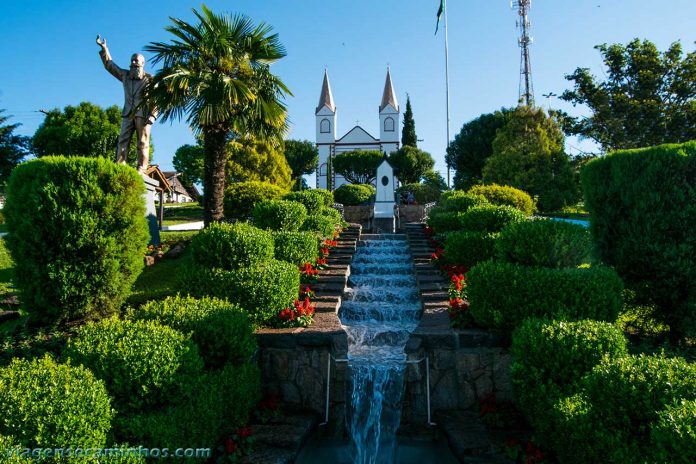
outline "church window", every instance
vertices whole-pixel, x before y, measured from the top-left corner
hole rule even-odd
[[[324,163],[320,165],[319,170],[319,176],[326,176],[327,174],[327,163]]]
[[[327,119],[323,119],[320,123],[320,133],[330,133],[331,131],[331,124],[329,120]]]
[[[395,127],[394,121],[395,120],[390,117],[389,117],[385,119],[384,124],[384,131],[387,132],[392,132],[395,130],[394,125]]]

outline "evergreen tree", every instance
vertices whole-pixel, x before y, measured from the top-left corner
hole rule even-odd
[[[404,117],[402,133],[402,146],[408,146],[417,147],[417,137],[415,127],[415,122],[413,116],[412,108],[410,102],[410,98],[407,94],[406,112],[405,110]]]
[[[28,153],[27,148],[29,142],[28,138],[14,133],[21,124],[5,124],[10,117],[2,114],[5,110],[0,109],[0,192],[4,191],[4,188],[12,170],[21,162]]]

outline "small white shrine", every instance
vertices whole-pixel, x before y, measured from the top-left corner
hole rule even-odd
[[[373,230],[390,233],[394,233],[396,220],[394,212],[395,208],[395,190],[396,180],[393,169],[389,163],[385,154],[384,159],[377,169],[376,178],[376,196],[374,208],[373,223]]]

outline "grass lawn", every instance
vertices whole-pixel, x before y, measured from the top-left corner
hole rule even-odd
[[[191,204],[186,204],[176,207],[169,207],[165,206],[163,219],[165,224],[169,221],[179,221],[176,223],[193,222],[203,220],[203,207],[196,203],[189,203]]]
[[[0,238],[0,298],[5,295],[12,292],[11,285],[12,285],[13,263],[12,259],[6,247],[4,238]]]
[[[152,266],[145,268],[136,281],[131,294],[127,300],[127,304],[135,306],[140,305],[149,300],[158,299],[162,299],[168,296],[177,294],[180,290],[180,281],[182,272],[191,267],[192,263],[192,256],[189,248],[186,248],[181,256],[175,259],[166,259]]]

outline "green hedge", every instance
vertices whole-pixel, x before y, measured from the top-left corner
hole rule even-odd
[[[101,447],[105,445],[114,412],[111,407],[111,401],[103,382],[99,380],[85,367],[66,364],[58,364],[49,356],[40,359],[26,360],[15,359],[9,366],[0,368],[0,435],[11,437],[24,447],[68,446],[75,444],[85,447]]]
[[[502,260],[523,265],[556,268],[564,268],[575,267],[589,262],[592,250],[591,236],[586,228],[580,225],[562,221],[541,219],[512,224],[504,229],[501,233],[496,244],[497,257]]]
[[[457,231],[461,230],[460,217],[463,214],[455,211],[445,211],[439,208],[433,208],[429,213],[427,221],[428,226],[434,229],[437,234]]]
[[[619,464],[641,462],[676,462],[679,457],[661,455],[662,447],[654,447],[650,440],[650,430],[654,427],[661,428],[661,412],[682,400],[692,401],[696,399],[696,365],[681,358],[668,358],[641,355],[605,360],[595,367],[582,381],[582,393],[559,401],[552,412],[555,418],[556,451],[562,463],[610,462]],[[671,443],[678,444],[682,438],[673,428],[670,436],[660,438],[664,444]]]
[[[308,262],[314,263],[318,255],[319,249],[319,241],[317,235],[311,232],[274,232],[273,236],[275,243],[275,258],[298,266]]]
[[[130,292],[131,287],[143,268],[143,254],[149,239],[143,196],[145,189],[142,179],[135,169],[102,158],[58,157],[50,156],[26,162],[14,169],[7,186],[7,197],[4,209],[9,234],[5,241],[14,261],[15,284],[19,291],[23,308],[42,322],[55,322],[116,313]]]
[[[511,352],[513,360],[511,367],[511,374],[516,400],[520,407],[532,424],[540,439],[545,439],[551,435],[554,427],[550,415],[554,403],[560,398],[577,393],[583,376],[592,370],[605,356],[616,358],[627,355],[627,342],[621,329],[609,323],[590,320],[581,320],[576,322],[550,321],[538,319],[527,319],[513,334]]]
[[[412,193],[417,204],[423,205],[432,202],[436,202],[440,199],[441,191],[437,188],[431,185],[417,183],[415,184],[407,184],[403,185],[396,190],[397,194],[397,199],[401,200],[410,192]]]
[[[495,233],[499,232],[509,225],[527,220],[525,214],[515,208],[508,206],[504,206],[484,205],[471,208],[459,217],[461,228],[463,230],[482,233]]]
[[[477,185],[468,190],[469,193],[483,196],[493,205],[506,206],[511,206],[523,212],[528,216],[532,215],[537,210],[533,200],[529,194],[523,191],[510,186],[503,186],[496,184],[490,184],[488,185]]]
[[[110,318],[94,323],[90,323],[80,328],[78,335],[69,339],[63,355],[76,364],[82,364],[89,369],[106,384],[108,390],[114,398],[117,409],[131,410],[146,407],[155,407],[166,403],[176,396],[180,386],[200,374],[203,364],[196,346],[189,337],[176,330],[153,321],[132,321]]]
[[[656,462],[668,462],[688,464],[696,462],[696,400],[687,401],[683,399],[659,412],[657,423],[652,423],[651,432],[651,439]]]
[[[591,216],[591,231],[601,260],[615,268],[628,287],[638,291],[640,297],[653,302],[657,308],[656,315],[671,327],[675,339],[689,333],[696,334],[696,236],[694,229],[696,218],[696,141],[679,145],[668,145],[636,150],[618,151],[589,162],[582,171],[582,183],[585,194],[585,205]]]
[[[467,288],[471,313],[478,324],[510,333],[527,317],[544,317],[562,320],[592,319],[611,322],[615,321],[623,302],[623,286],[621,280],[612,269],[601,266],[586,268],[561,270],[529,267],[503,262],[488,261],[480,264],[471,269],[467,275]]]
[[[274,254],[273,238],[270,232],[262,230],[247,223],[238,222],[233,224],[212,223],[193,238],[191,245],[191,251],[195,263],[202,267],[209,268],[218,268],[230,270],[248,266],[272,258]]]
[[[237,306],[226,301],[213,298],[196,298],[176,296],[167,298],[162,301],[151,301],[132,311],[131,316],[134,320],[154,320],[184,333],[191,333],[192,339],[196,344],[203,359],[208,367],[218,368],[229,362],[238,365],[250,361],[257,348],[256,340],[247,313]]]
[[[282,198],[288,201],[294,201],[303,204],[309,213],[317,212],[324,204],[325,199],[323,195],[313,190],[305,190],[301,191],[290,192]]]
[[[445,211],[467,212],[471,208],[488,205],[489,203],[484,196],[460,191],[451,191],[442,193],[438,207]]]
[[[255,225],[262,229],[268,229],[276,231],[296,231],[300,229],[307,217],[307,208],[302,204],[294,201],[278,200],[268,200],[256,204],[252,213]]]
[[[262,324],[277,316],[278,312],[287,307],[297,298],[300,283],[299,272],[297,266],[281,261],[271,259],[262,263],[232,271],[196,268],[189,270],[182,279],[182,285],[190,295],[195,297],[212,296],[224,299],[237,304],[249,313],[252,322]]]
[[[253,209],[257,203],[268,200],[276,200],[282,198],[287,191],[276,185],[265,182],[253,181],[228,184],[225,190],[224,203],[224,214],[227,219],[234,219],[245,220],[251,217]]]
[[[335,201],[346,206],[354,206],[363,204],[371,201],[377,190],[372,185],[362,184],[343,184],[334,191],[334,195]]]
[[[330,219],[335,224],[340,224],[343,219],[341,215],[340,211],[331,207],[323,207],[318,211],[317,215],[326,217]]]
[[[321,196],[323,200],[323,206],[327,207],[331,207],[334,203],[334,196],[333,192],[329,191],[329,190],[317,188],[312,190],[316,194]]]
[[[310,215],[305,219],[301,229],[303,231],[312,232],[324,238],[331,238],[335,229],[335,221],[327,215]]]
[[[495,246],[498,234],[485,234],[474,232],[461,231],[448,234],[445,242],[444,253],[446,259],[449,263],[463,265],[470,268],[479,263],[490,259],[495,256]]]

